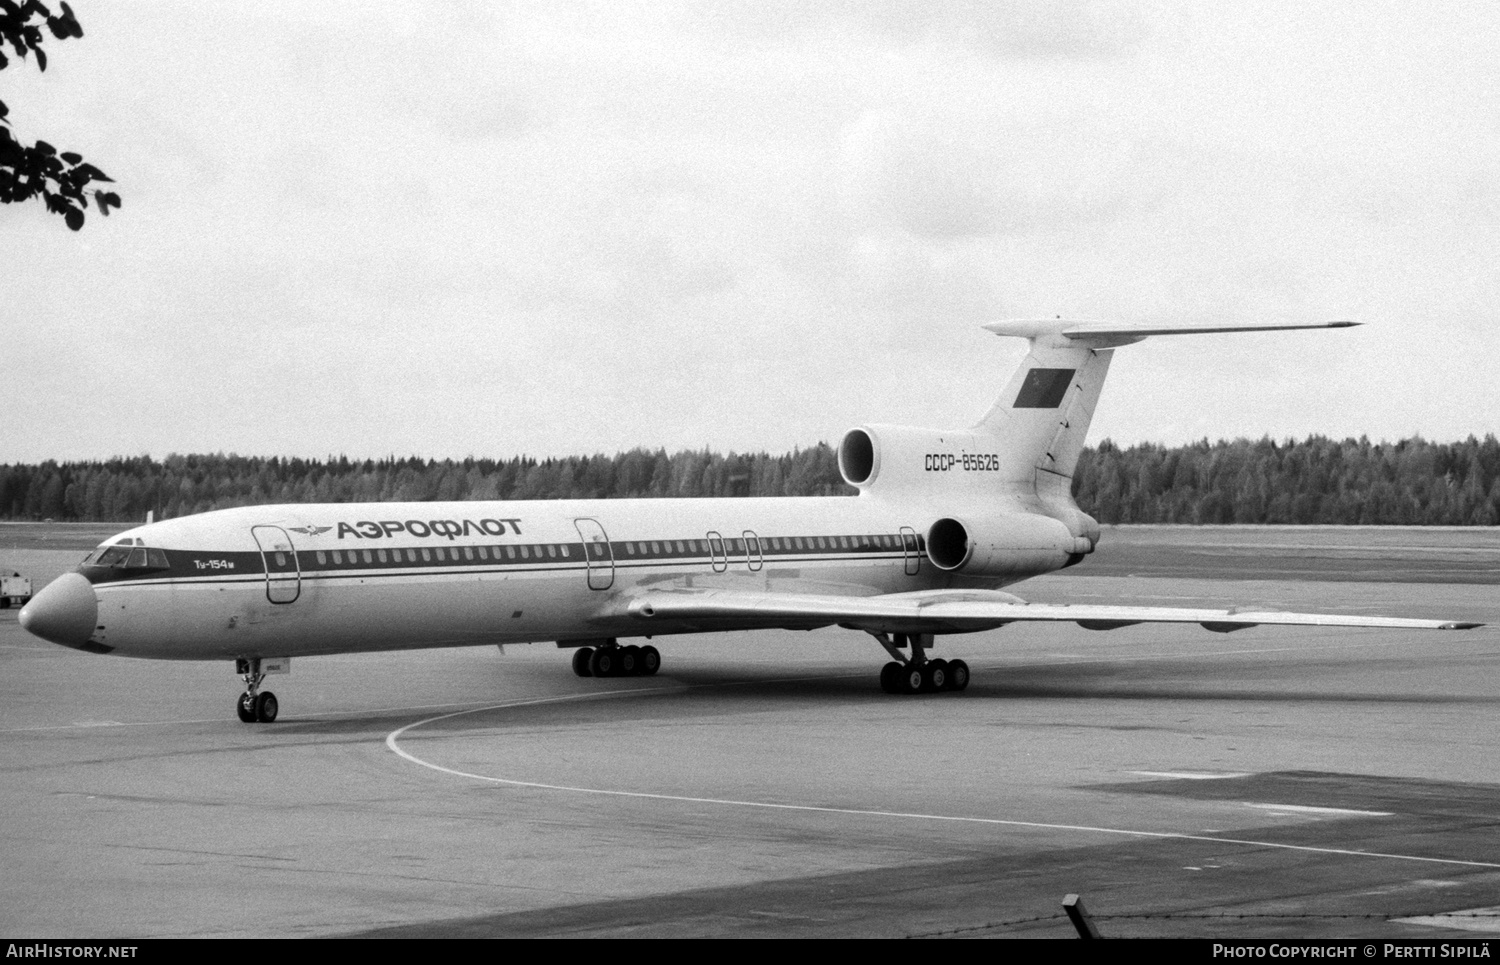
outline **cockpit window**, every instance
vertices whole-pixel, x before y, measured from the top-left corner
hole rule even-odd
[[[169,563],[163,550],[155,548],[148,548],[135,541],[127,540],[115,545],[101,547],[84,560],[82,565],[136,569],[169,569]]]

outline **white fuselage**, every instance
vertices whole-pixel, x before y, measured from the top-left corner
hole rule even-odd
[[[246,658],[539,641],[587,642],[610,638],[690,632],[703,626],[642,621],[625,610],[632,597],[647,591],[721,589],[863,596],[952,587],[996,587],[1065,565],[1062,550],[1018,557],[1014,570],[977,577],[936,569],[926,557],[923,535],[935,514],[867,495],[861,497],[603,500],[293,505],[237,508],[155,523],[124,532],[111,541],[163,551],[167,568],[81,566],[98,597],[98,623],[87,650],[161,659]],[[743,621],[722,629],[753,629]]]

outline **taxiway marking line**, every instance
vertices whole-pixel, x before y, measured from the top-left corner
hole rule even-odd
[[[1393,816],[1393,812],[1385,812],[1301,805],[1244,802],[1247,807],[1277,812],[1314,815],[1364,817]]]
[[[624,689],[597,693],[525,699],[435,716],[400,727],[386,736],[385,744],[393,753],[411,763],[448,775],[496,784],[550,791],[636,799],[798,812],[975,824],[991,826],[1078,832],[1127,837],[1237,845],[1309,853],[1385,859],[1454,866],[1500,869],[1500,863],[1303,845],[1203,835],[981,817],[781,803],[572,786],[493,777],[449,768],[422,759],[399,747],[400,736],[428,724],[484,711],[636,694],[659,693],[686,689],[676,688]]]

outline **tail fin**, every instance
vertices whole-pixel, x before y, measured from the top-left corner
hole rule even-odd
[[[1115,348],[1132,344],[1150,336],[1352,327],[1358,323],[1343,321],[1309,324],[1276,324],[1186,327],[1138,327],[1057,319],[1049,320],[1007,320],[983,326],[998,335],[1028,338],[1031,350],[993,407],[973,430],[998,442],[1005,461],[1001,468],[1003,482],[1035,492],[1052,514],[1061,518],[1082,516],[1071,498],[1071,483]]]
[[[1072,478],[1113,354],[1112,348],[1096,348],[1087,344],[1069,344],[1065,339],[1030,336],[1031,349],[989,412],[973,427],[975,431],[995,437],[1004,443],[1002,475],[1007,482],[1029,482],[1035,470]]]

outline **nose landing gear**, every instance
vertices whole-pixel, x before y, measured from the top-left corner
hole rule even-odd
[[[246,691],[238,698],[236,707],[238,716],[242,722],[249,723],[259,722],[270,723],[276,720],[279,710],[279,702],[271,691],[260,692],[258,688],[266,675],[261,669],[261,658],[241,658],[236,661],[236,672],[240,674],[246,685]]]

